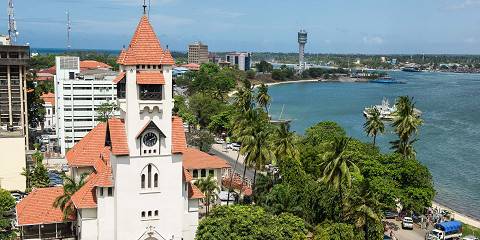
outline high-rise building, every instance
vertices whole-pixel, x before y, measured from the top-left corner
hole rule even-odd
[[[27,66],[30,56],[30,50],[29,46],[11,45],[9,37],[0,36],[0,151],[2,155],[0,158],[0,187],[9,190],[20,190],[24,191],[26,187],[26,181],[25,177],[21,175],[22,169],[26,167],[26,150],[28,147],[28,129],[27,108],[26,101],[27,97],[26,80]]]
[[[97,68],[88,68],[85,70],[81,70],[81,65],[78,57],[64,56],[56,57],[55,93],[56,107],[55,111],[56,117],[56,131],[62,155],[65,155],[67,149],[71,148],[78,142],[91,130],[99,123],[98,118],[97,109],[104,103],[116,101],[116,93],[117,95],[116,85],[112,82],[118,74],[107,67]]]
[[[307,42],[307,32],[303,29],[298,32],[299,54],[299,67],[300,71],[303,71],[305,68],[304,53],[305,45]]]
[[[239,70],[246,71],[251,69],[251,54],[247,52],[232,52],[234,53],[230,53],[226,54],[226,62],[227,62],[232,66],[236,66]]]
[[[208,45],[206,45],[199,41],[198,41],[189,45],[188,58],[188,63],[192,63],[199,64],[207,63],[209,60]]]

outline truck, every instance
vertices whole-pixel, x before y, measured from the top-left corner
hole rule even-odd
[[[462,235],[462,223],[454,220],[455,221],[447,221],[439,223],[434,225],[434,229],[429,232],[426,238],[428,240],[438,240],[459,239]]]

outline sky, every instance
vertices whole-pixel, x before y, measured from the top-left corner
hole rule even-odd
[[[239,1],[223,0],[151,0],[150,20],[162,44],[175,51],[186,51],[189,43],[199,40],[209,45],[209,51],[298,52],[297,31],[304,28],[308,33],[306,52],[313,53],[412,54],[416,53],[437,54],[480,54],[480,0],[243,0]],[[70,12],[72,24],[71,39],[73,49],[119,49],[128,44],[143,12],[141,0],[15,0],[15,14],[19,36],[19,42],[28,43],[35,48],[64,48],[66,44],[66,11]],[[0,5],[6,6],[0,15],[0,33],[7,34],[7,0],[0,0]]]

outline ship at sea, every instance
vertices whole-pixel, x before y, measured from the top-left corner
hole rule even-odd
[[[371,117],[371,113],[370,115],[371,110],[376,109],[380,112],[380,119],[381,119],[385,121],[393,121],[395,117],[396,107],[395,105],[391,106],[390,105],[388,99],[384,98],[381,105],[375,105],[370,107],[366,107],[363,112],[363,115],[367,118]],[[421,111],[415,108],[414,109],[414,113],[418,116],[419,116],[423,113]]]
[[[421,70],[419,68],[415,67],[406,67],[402,68],[402,71],[409,72],[421,72]]]

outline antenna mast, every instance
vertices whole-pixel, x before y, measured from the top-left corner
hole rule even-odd
[[[69,11],[66,12],[67,16],[67,50],[68,52],[71,48],[70,36],[71,28],[71,23],[70,18]]]
[[[16,23],[14,15],[14,11],[13,0],[9,0],[8,3],[8,20],[9,20],[8,24],[9,24],[8,28],[8,32],[11,43],[16,43],[17,38],[18,34],[16,27]]]

